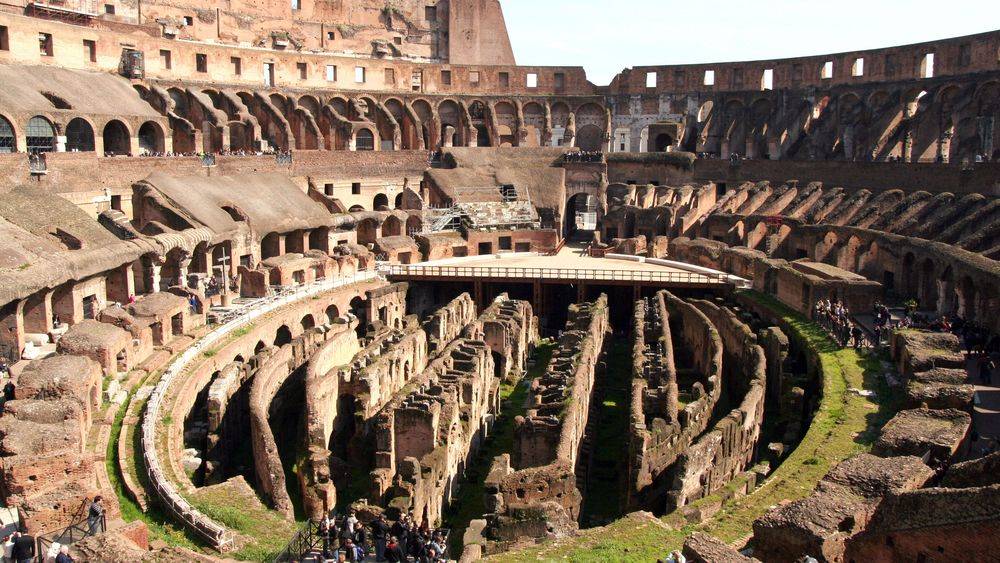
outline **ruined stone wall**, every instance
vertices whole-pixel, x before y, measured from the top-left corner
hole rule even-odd
[[[494,356],[494,365],[501,377],[507,380],[518,378],[527,370],[527,358],[539,337],[538,332],[538,323],[529,302],[509,299],[507,294],[501,294],[486,308],[476,321],[465,328],[464,337],[486,342]]]
[[[724,350],[723,375],[731,404],[738,403],[732,411],[716,423],[710,431],[699,438],[681,454],[673,471],[673,482],[667,503],[668,511],[678,508],[722,488],[754,462],[756,448],[763,422],[766,391],[767,363],[764,351],[757,343],[757,336],[729,308],[719,307],[708,301],[694,300],[693,304],[708,317],[720,335]]]
[[[5,403],[3,416],[0,420],[0,457],[3,461],[3,470],[0,476],[0,496],[6,506],[16,509],[24,530],[34,535],[59,530],[82,519],[81,509],[96,493],[107,497],[106,510],[111,517],[118,512],[117,500],[111,491],[101,491],[94,463],[101,463],[93,453],[86,450],[93,415],[101,403],[100,388],[102,377],[100,366],[91,359],[80,356],[56,356],[34,361],[22,371],[14,399]]]
[[[469,293],[463,293],[445,306],[436,311],[423,321],[424,330],[428,335],[429,353],[433,355],[457,337],[476,316],[476,305]]]
[[[272,404],[279,389],[293,376],[304,377],[300,370],[330,334],[324,327],[309,330],[289,344],[273,351],[266,357],[253,375],[249,400],[250,424],[250,436],[253,446],[253,458],[257,480],[256,488],[270,506],[290,518],[294,516],[292,503],[288,493],[284,470],[270,422]]]
[[[580,443],[584,436],[597,364],[601,359],[605,336],[610,329],[606,295],[601,295],[597,301],[571,306],[566,328],[553,355],[546,373],[532,384],[528,414],[515,420],[515,435],[512,455],[505,454],[495,459],[487,480],[488,537],[495,541],[509,541],[521,536],[542,537],[548,533],[562,534],[575,528],[583,498],[576,486],[575,467]]]
[[[722,391],[723,345],[718,332],[707,317],[693,305],[666,291],[660,291],[651,305],[658,309],[658,322],[646,328],[646,334],[658,335],[655,348],[634,349],[632,397],[630,411],[630,429],[628,503],[634,507],[647,507],[655,504],[670,487],[667,471],[678,458],[707,427]],[[690,402],[679,410],[675,351],[679,346],[690,355],[692,364],[690,368],[697,376],[690,393]],[[661,350],[665,357],[653,360],[652,355]]]

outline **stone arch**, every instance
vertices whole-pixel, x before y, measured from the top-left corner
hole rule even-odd
[[[376,211],[381,210],[384,208],[388,208],[389,204],[388,196],[383,193],[377,193],[373,199],[373,204],[372,209]]]
[[[818,262],[822,262],[832,265],[836,265],[838,256],[839,238],[836,233],[831,231],[826,234],[815,246],[813,255],[813,259]]]
[[[165,152],[165,143],[163,130],[158,123],[151,121],[147,121],[140,126],[138,136],[140,154],[159,153]]]
[[[359,221],[357,228],[357,240],[359,244],[373,244],[378,237],[378,229],[379,225],[376,219],[369,217]]]
[[[78,117],[71,120],[66,127],[66,152],[91,152],[95,151],[95,141],[94,130],[91,123],[86,119],[82,117]]]
[[[603,143],[603,132],[599,127],[592,125],[585,125],[577,130],[576,142],[575,146],[585,151],[601,151]]]
[[[396,121],[400,129],[400,136],[401,144],[400,149],[404,150],[417,149],[420,145],[422,131],[417,127],[417,123],[404,103],[398,99],[394,98],[389,98],[384,103],[386,110]]]
[[[350,301],[349,306],[350,311],[358,320],[358,324],[356,329],[357,335],[360,338],[366,334],[368,329],[368,312],[367,303],[361,296],[356,296]]]
[[[360,205],[353,205],[347,210],[351,213],[362,212],[366,211],[365,210],[364,206]]]
[[[464,146],[467,144],[465,139],[462,115],[462,108],[455,100],[447,99],[440,102],[438,109],[438,113],[440,124],[440,141],[441,146]]]
[[[105,155],[127,155],[131,153],[131,135],[127,126],[124,122],[116,119],[112,119],[107,122],[103,129],[102,136]]]
[[[501,147],[511,147],[518,146],[519,142],[517,135],[518,128],[517,117],[517,111],[513,104],[507,101],[499,101],[492,107],[497,128],[496,134]]]
[[[303,331],[307,331],[313,328],[315,328],[316,324],[314,316],[311,314],[305,314],[300,321],[300,325]]]
[[[383,223],[382,228],[382,237],[395,236],[399,236],[404,234],[402,231],[403,225],[400,219],[394,215],[390,215]]]
[[[958,286],[959,300],[958,315],[970,321],[976,321],[977,311],[977,294],[978,290],[975,283],[969,275],[965,275],[960,280]]]
[[[339,309],[336,304],[331,304],[326,308],[325,313],[326,320],[328,325],[333,325],[338,318],[340,318],[341,314]]]
[[[861,259],[858,252],[862,245],[861,239],[857,235],[852,235],[848,240],[841,248],[837,255],[836,263],[837,267],[853,272],[860,273],[859,264]]]
[[[376,151],[376,146],[375,135],[369,128],[361,128],[356,131],[355,136],[354,143],[356,151]]]
[[[54,124],[47,118],[43,116],[37,115],[27,121],[26,134],[26,146],[27,152],[32,153],[50,152],[54,150],[56,140]]]
[[[286,325],[282,325],[276,330],[273,345],[276,347],[280,347],[292,342],[292,336],[291,329]]]
[[[271,258],[277,257],[281,255],[280,241],[281,235],[275,232],[271,232],[264,236],[261,241],[261,259],[264,260]]]
[[[920,271],[920,287],[918,293],[918,298],[921,304],[921,308],[925,310],[938,310],[938,290],[935,273],[935,262],[930,258],[926,258],[921,262]]]
[[[535,147],[544,145],[544,136],[546,129],[545,109],[540,103],[534,102],[529,102],[524,105],[522,110],[523,118],[523,125],[526,135],[521,144],[522,146]]]
[[[406,235],[411,236],[422,231],[422,219],[417,215],[410,215],[406,221]]]
[[[262,352],[268,348],[268,346],[262,341],[257,341],[259,342],[255,345],[254,352],[254,356],[258,355]]]
[[[424,148],[428,149],[432,147],[433,143],[432,133],[432,129],[431,125],[434,120],[434,113],[431,104],[427,101],[423,99],[416,99],[411,105],[415,114],[420,121],[421,125],[419,133],[422,137],[424,142]]]

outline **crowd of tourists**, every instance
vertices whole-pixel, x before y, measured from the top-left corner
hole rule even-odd
[[[601,163],[604,159],[604,153],[599,151],[575,151],[573,152],[568,152],[564,154],[564,162],[571,163]]]
[[[188,152],[158,151],[144,151],[140,152],[139,157],[159,158],[189,158],[193,157],[204,158],[210,156],[240,157],[269,156],[291,156],[291,151],[279,151],[274,149],[262,150],[228,150],[209,152],[196,151]],[[106,151],[104,157],[131,157],[135,155],[129,153],[121,154],[110,151]]]
[[[407,562],[424,563],[433,563],[447,561],[447,530],[431,530],[425,522],[423,526],[417,526],[411,515],[404,515],[398,520],[391,523],[382,514],[366,525],[359,520],[354,510],[343,516],[329,515],[319,522],[319,533],[322,540],[322,562],[360,562],[372,557],[378,562],[401,563]]]
[[[859,325],[852,320],[851,313],[847,306],[837,299],[820,299],[814,307],[813,318],[830,333],[836,342],[842,347],[852,346],[856,349],[872,346],[866,337],[865,332]]]

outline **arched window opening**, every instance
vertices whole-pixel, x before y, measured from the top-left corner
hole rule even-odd
[[[26,133],[27,152],[34,153],[50,152],[54,150],[54,146],[55,136],[53,126],[46,118],[39,116],[35,116],[28,121]]]
[[[130,154],[130,141],[128,131],[124,124],[116,120],[112,120],[107,123],[103,131],[104,151],[106,156],[125,155]]]
[[[163,135],[158,125],[152,122],[146,122],[140,128],[138,134],[139,146],[141,155],[146,155],[164,152],[164,144]]]
[[[388,197],[384,194],[380,193],[376,194],[373,200],[373,210],[379,210],[384,207],[388,207]]]
[[[9,121],[8,121],[0,115],[0,153],[11,153],[16,151],[16,138],[14,134],[13,128]]]
[[[357,132],[356,141],[356,151],[375,151],[375,146],[374,135],[369,129],[362,129]]]
[[[66,150],[70,152],[91,152],[95,150],[94,131],[90,124],[82,118],[74,118],[68,125],[66,131],[67,140],[66,143]]]

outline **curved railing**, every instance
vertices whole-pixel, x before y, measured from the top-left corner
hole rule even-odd
[[[663,271],[608,269],[542,268],[538,267],[432,266],[392,264],[382,266],[381,271],[386,275],[392,277],[421,278],[466,278],[540,280],[573,280],[683,284],[733,284],[732,276],[724,273],[677,271]]]
[[[173,360],[150,395],[142,421],[141,432],[141,448],[148,479],[158,499],[170,514],[188,529],[220,551],[228,551],[234,548],[235,533],[190,505],[178,492],[176,488],[165,475],[156,447],[157,439],[157,423],[161,417],[161,408],[166,394],[171,385],[203,351],[210,348],[232,332],[275,310],[292,303],[332,289],[378,278],[378,273],[364,270],[350,276],[296,287],[249,307],[232,319],[216,328],[195,343]]]

